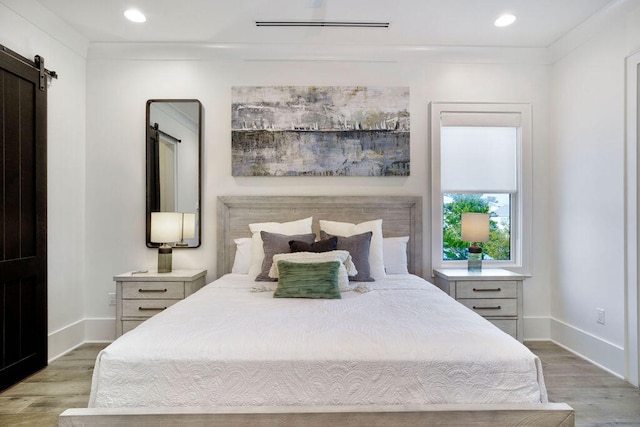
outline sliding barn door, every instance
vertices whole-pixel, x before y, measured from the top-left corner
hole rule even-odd
[[[47,325],[46,200],[46,84],[41,84],[40,72],[31,65],[8,54],[4,48],[0,50],[0,335],[0,389],[4,389],[47,365]]]

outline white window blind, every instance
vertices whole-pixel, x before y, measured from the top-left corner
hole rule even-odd
[[[517,154],[518,128],[520,124],[520,115],[511,113],[443,113],[441,119],[441,192],[446,193],[464,192],[469,193],[515,193],[518,187],[517,178]]]
[[[441,126],[466,126],[489,127],[521,127],[521,117],[520,113],[514,113],[502,112],[498,113],[494,112],[442,112],[440,116],[441,120]]]

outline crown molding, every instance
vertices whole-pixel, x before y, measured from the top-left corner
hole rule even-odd
[[[608,28],[616,25],[616,21],[626,18],[629,14],[635,10],[640,10],[638,0],[618,0],[611,3],[590,17],[582,23],[564,35],[548,48],[549,58],[551,63],[557,62],[594,37],[604,28]]]
[[[181,61],[195,60],[289,62],[310,61],[333,62],[418,62],[485,63],[518,63],[543,64],[548,63],[548,54],[546,48],[523,48],[456,46],[387,46],[288,44],[182,43],[122,43],[103,42],[89,44],[88,59],[132,60],[150,61],[157,60]]]
[[[83,36],[61,19],[36,1],[32,0],[0,0],[0,6],[3,5],[21,19],[49,36],[81,57],[86,58],[89,45],[89,40]]]

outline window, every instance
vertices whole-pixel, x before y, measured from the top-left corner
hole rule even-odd
[[[530,106],[523,104],[451,104],[431,103],[432,182],[432,254],[434,266],[466,266],[468,242],[462,242],[460,232],[461,212],[481,212],[490,214],[489,241],[478,244],[483,248],[485,267],[508,267],[528,273],[530,253],[531,143]]]

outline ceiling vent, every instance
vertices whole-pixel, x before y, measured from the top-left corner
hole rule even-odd
[[[349,21],[255,21],[257,27],[337,27],[360,28],[389,28],[389,22],[371,22]]]

